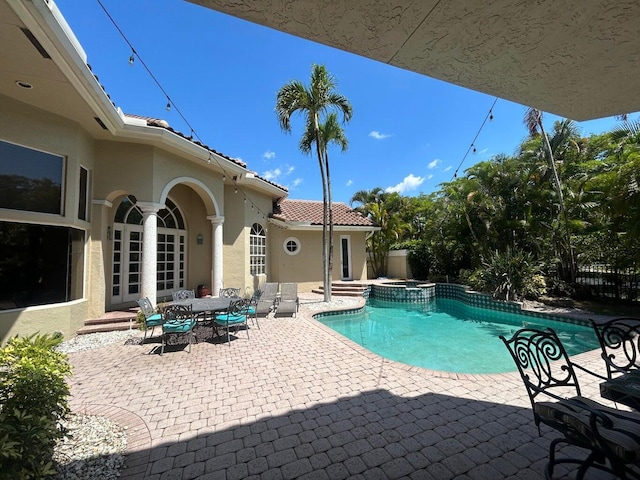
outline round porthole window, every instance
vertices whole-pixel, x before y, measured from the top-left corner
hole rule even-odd
[[[295,255],[299,253],[301,246],[300,248],[300,243],[298,239],[294,237],[290,237],[284,240],[283,246],[285,251],[288,255]]]

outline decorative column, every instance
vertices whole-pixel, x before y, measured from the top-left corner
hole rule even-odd
[[[212,272],[211,276],[212,280],[211,285],[211,294],[218,297],[220,289],[223,287],[223,230],[224,216],[209,216],[208,218],[212,224],[212,236],[213,240],[212,245]]]
[[[137,202],[137,206],[142,210],[143,217],[142,255],[141,288],[142,286],[141,297],[148,297],[155,306],[157,298],[157,212],[165,205],[151,202]]]

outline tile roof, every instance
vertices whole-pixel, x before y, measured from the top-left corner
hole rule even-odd
[[[298,200],[285,199],[274,205],[274,209],[273,218],[281,221],[300,222],[309,223],[313,225],[322,225],[323,221],[323,201]],[[349,226],[375,226],[369,218],[365,217],[342,202],[333,202],[333,215],[334,225]]]

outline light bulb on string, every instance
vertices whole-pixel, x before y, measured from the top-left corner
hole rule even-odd
[[[225,182],[226,180],[226,175],[223,175],[222,177],[222,181]]]
[[[129,65],[133,65],[135,60],[134,55],[134,54],[133,52],[129,58]]]
[[[472,144],[473,150],[474,155],[477,151],[477,150],[474,144]]]
[[[492,111],[493,110],[490,110],[489,121],[492,122],[494,118]]]
[[[169,100],[166,105],[166,110],[169,111],[171,110],[171,104]]]
[[[234,190],[235,191],[233,192],[237,194],[238,192],[237,186]]]

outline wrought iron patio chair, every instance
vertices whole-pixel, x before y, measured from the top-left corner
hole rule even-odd
[[[242,327],[244,327],[247,333],[247,337],[249,340],[248,312],[249,300],[241,298],[230,301],[231,302],[228,309],[225,313],[219,314],[214,317],[214,324],[226,330],[227,342],[230,346],[230,331],[232,327],[238,330]]]
[[[299,298],[297,292],[297,283],[281,283],[280,288],[280,298],[277,303],[275,316],[288,315],[296,316],[299,307]]]
[[[240,296],[240,290],[241,289],[237,288],[227,287],[229,288],[221,288],[219,291],[219,297],[222,298],[239,298]]]
[[[151,335],[153,335],[156,326],[160,326],[162,323],[162,317],[161,313],[157,312],[154,308],[152,303],[148,297],[144,297],[137,300],[140,310],[144,316],[144,323],[143,327],[144,331],[144,335],[143,342],[145,341],[149,327],[152,329]]]
[[[180,290],[172,292],[172,295],[173,301],[186,300],[186,299],[195,298],[195,291],[193,290]]]
[[[524,328],[515,332],[511,339],[500,336],[516,364],[527,391],[532,406],[534,421],[540,433],[540,425],[545,424],[563,435],[551,441],[549,449],[549,460],[545,468],[545,477],[551,480],[555,464],[571,463],[580,465],[576,477],[581,480],[590,468],[612,473],[620,478],[640,478],[636,468],[640,458],[640,413],[628,412],[606,406],[582,396],[574,367],[582,368],[570,361],[567,353],[556,333],[552,329],[542,330]],[[586,458],[556,458],[556,447],[563,442],[587,450]]]
[[[640,368],[640,318],[625,317],[621,317],[602,322],[590,321],[594,329],[602,351],[601,355],[605,363],[608,378],[610,379],[618,375]]]
[[[162,328],[163,332],[162,339],[161,356],[164,352],[165,346],[167,342],[167,337],[172,334],[179,335],[187,335],[188,341],[188,351],[190,352],[194,337],[194,329],[196,322],[190,305],[170,305],[163,308],[162,313]]]

